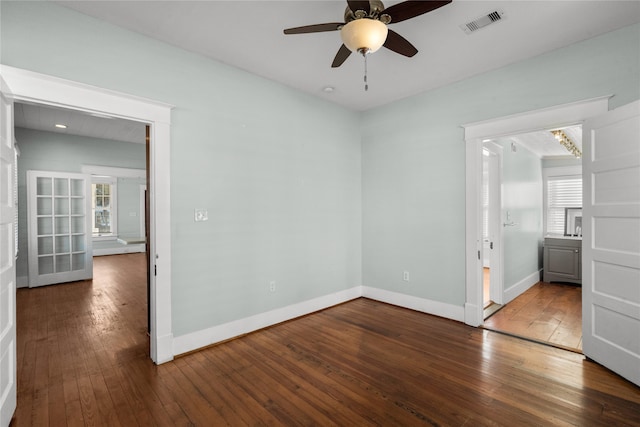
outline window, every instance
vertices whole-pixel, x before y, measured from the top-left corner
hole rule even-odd
[[[566,172],[576,172],[575,167],[571,170],[552,171],[550,168],[545,175],[545,216],[546,228],[545,230],[548,235],[564,235],[565,231],[565,208],[582,208],[582,177],[581,173],[574,173],[563,175],[559,173]]]
[[[93,177],[92,182],[92,223],[93,237],[115,237],[117,234],[117,208],[116,204],[117,196],[117,182],[116,178],[108,177]]]

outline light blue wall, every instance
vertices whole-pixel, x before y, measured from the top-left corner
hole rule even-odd
[[[504,259],[503,272],[504,289],[507,290],[529,276],[539,272],[542,266],[543,222],[543,184],[541,160],[538,156],[521,146],[517,146],[515,152],[510,149],[513,141],[508,138],[503,138],[496,142],[503,146],[502,171],[502,203],[503,217],[506,221],[506,212],[509,212],[510,220],[516,225],[503,228],[504,245],[503,250]]]
[[[640,26],[636,25],[373,110],[359,114],[238,70],[76,13],[49,2],[2,2],[2,63],[176,104],[172,117],[171,167],[173,270],[172,285],[173,333],[180,335],[361,284],[463,306],[465,290],[465,156],[462,124],[503,116],[602,95],[615,94],[610,105],[619,106],[640,98]],[[193,208],[208,208],[209,222],[193,223]],[[267,290],[270,279],[279,282],[275,295]],[[411,283],[401,282],[404,269],[411,273]]]
[[[118,235],[126,237],[144,237],[144,229],[141,229],[140,219],[144,215],[144,210],[141,211],[140,206],[141,197],[140,190],[140,185],[146,185],[146,179],[142,178],[118,178],[117,182],[118,212]]]
[[[366,112],[362,119],[363,208],[363,284],[460,306],[465,303],[465,146],[462,125],[485,120],[605,95],[614,95],[609,106],[615,108],[640,98],[640,25],[634,25],[558,50]],[[402,282],[403,270],[410,271],[411,283]]]
[[[46,132],[20,128],[15,128],[15,136],[20,152],[18,163],[18,209],[19,255],[16,266],[18,277],[28,277],[27,193],[26,174],[27,170],[38,170],[81,173],[82,164],[121,167],[139,169],[146,169],[145,145],[69,135],[52,132]],[[119,218],[123,218],[119,225],[119,231],[122,231],[122,225],[127,231],[131,226],[128,212],[139,210],[138,192],[140,180],[129,179],[118,182],[118,198]],[[136,191],[135,201],[130,198],[129,193]],[[138,222],[134,227],[139,228]]]
[[[173,332],[176,336],[361,285],[361,171],[359,118],[358,114],[262,78],[71,11],[52,2],[1,2],[1,63],[162,101],[173,105],[171,136],[172,300]],[[208,208],[209,221],[194,223],[194,208]],[[268,289],[270,280],[277,281],[277,291],[271,294]]]

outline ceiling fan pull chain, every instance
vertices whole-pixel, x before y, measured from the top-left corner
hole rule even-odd
[[[362,56],[364,56],[364,75],[365,91],[368,91],[367,72],[367,55],[366,53]]]

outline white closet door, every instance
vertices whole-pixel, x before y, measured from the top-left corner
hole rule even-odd
[[[27,171],[28,186],[29,248],[29,287],[33,287],[88,279],[92,279],[92,261],[90,176],[85,174],[39,171]]]

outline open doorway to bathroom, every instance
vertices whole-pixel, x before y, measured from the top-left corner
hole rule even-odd
[[[496,156],[485,143],[483,149],[483,209],[483,229],[483,267],[485,316],[484,327],[490,329],[580,352],[582,348],[581,263],[581,239],[580,226],[582,202],[582,187],[581,154],[582,130],[580,124],[499,138],[490,143],[504,148],[504,156]],[[492,284],[496,271],[491,253],[495,241],[503,241],[505,251],[503,268],[498,271],[504,274],[504,293]],[[492,190],[499,193],[495,198],[500,205],[495,211],[491,209]],[[492,155],[500,159],[499,168],[491,167]],[[492,211],[494,215],[501,217],[499,221],[492,220]],[[499,230],[491,230],[492,222]],[[528,271],[536,272],[527,276]],[[500,182],[495,184],[492,178]]]

